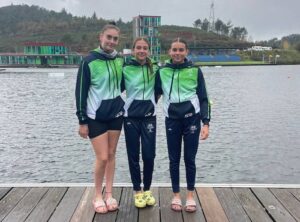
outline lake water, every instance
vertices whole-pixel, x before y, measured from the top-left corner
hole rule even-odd
[[[203,69],[210,98],[213,102],[211,127],[209,139],[200,143],[197,159],[197,183],[300,183],[300,65],[295,66],[260,66],[238,67],[204,67]],[[93,167],[94,155],[89,141],[80,138],[77,133],[78,122],[75,113],[74,91],[77,69],[7,69],[0,72],[0,183],[59,182],[93,182]],[[158,107],[157,154],[155,161],[155,169],[153,182],[170,182],[163,113],[160,101]],[[124,137],[122,132],[117,152],[117,162],[115,182],[130,182]],[[185,174],[182,160],[181,171],[181,181],[185,182]],[[49,75],[49,73],[64,73],[64,76],[56,75]]]

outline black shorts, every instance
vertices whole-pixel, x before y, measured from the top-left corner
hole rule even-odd
[[[118,118],[108,121],[102,121],[94,120],[89,118],[88,121],[89,134],[89,138],[91,139],[103,134],[109,130],[117,130],[121,131],[123,122],[123,117],[118,117]]]

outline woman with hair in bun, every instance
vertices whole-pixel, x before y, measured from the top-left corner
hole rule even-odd
[[[112,197],[112,190],[115,168],[115,155],[118,141],[123,124],[124,102],[120,96],[121,92],[121,86],[123,59],[120,57],[115,49],[119,42],[120,30],[115,24],[109,24],[104,26],[100,33],[99,38],[100,43],[99,47],[91,51],[88,56],[83,59],[78,71],[76,87],[76,102],[77,110],[76,114],[79,121],[79,130],[78,132],[81,137],[90,139],[95,155],[94,177],[95,189],[95,196],[93,200],[94,210],[98,213],[106,213],[109,211],[114,211],[118,209],[118,202]],[[102,186],[105,176],[105,196],[102,195]]]
[[[166,118],[165,120],[171,179],[174,196],[171,202],[171,208],[175,211],[182,211],[182,205],[180,191],[180,183],[179,172],[181,153],[181,148],[182,140],[184,145],[183,149],[187,186],[187,191],[185,207],[186,212],[196,212],[196,203],[193,196],[195,185],[196,166],[195,161],[199,143],[199,134],[201,140],[207,139],[209,134],[210,110],[210,106],[204,78],[201,69],[190,62],[186,57],[188,53],[188,47],[186,42],[180,38],[176,38],[172,42],[169,50],[169,54],[171,58],[156,76],[156,93],[163,96],[163,107]],[[201,127],[201,120],[204,125]]]

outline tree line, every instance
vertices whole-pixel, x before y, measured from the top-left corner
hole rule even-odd
[[[194,27],[206,32],[212,32],[220,35],[224,35],[240,41],[247,41],[247,37],[248,33],[247,29],[244,27],[234,27],[231,21],[225,22],[224,23],[221,19],[217,19],[215,22],[211,22],[206,18],[202,19],[204,20],[199,19],[195,20],[193,24]]]
[[[102,18],[94,12],[91,16],[74,16],[66,11],[64,8],[57,12],[33,5],[31,6],[25,4],[21,5],[13,5],[0,7],[0,52],[15,52],[23,50],[23,43],[27,41],[54,42],[63,42],[74,51],[81,52],[86,52],[98,46],[98,37],[100,29],[110,21]],[[162,53],[166,52],[172,39],[181,36],[186,39],[191,47],[210,47],[245,48],[250,47],[255,44],[247,40],[247,30],[243,27],[234,27],[231,22],[224,22],[219,19],[213,25],[206,19],[201,20],[197,19],[193,25],[195,28],[171,25],[162,25],[159,29]],[[274,48],[282,48],[286,49],[293,48],[300,49],[300,34],[283,37],[281,40],[276,38],[266,41],[256,43],[263,46],[270,46]],[[119,19],[116,22],[122,31],[120,38],[120,43],[118,50],[125,48],[131,48],[133,39],[132,26],[132,22],[125,22]]]

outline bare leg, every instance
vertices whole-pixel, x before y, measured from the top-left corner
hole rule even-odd
[[[91,140],[95,154],[96,158],[95,163],[94,177],[95,189],[95,200],[103,200],[102,191],[103,178],[104,178],[105,171],[108,161],[108,149],[109,151],[108,144],[108,133],[104,133],[104,134],[98,136],[92,139]]]
[[[112,130],[108,131],[108,160],[105,171],[106,185],[106,193],[105,198],[106,200],[112,198],[112,189],[114,177],[115,169],[115,157],[117,145],[121,131],[115,130]],[[119,208],[117,202],[113,200],[112,202],[109,202],[108,206],[107,206],[109,211]]]
[[[188,189],[186,199],[189,200],[193,200],[194,198],[194,191],[189,191]]]

